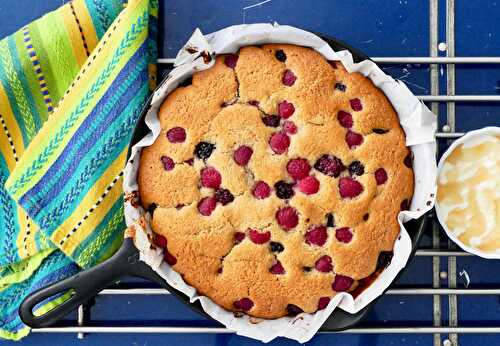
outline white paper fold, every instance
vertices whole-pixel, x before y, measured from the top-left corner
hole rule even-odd
[[[136,178],[141,147],[152,145],[160,130],[157,114],[159,107],[167,95],[195,71],[210,68],[215,60],[207,57],[217,54],[237,52],[241,46],[271,43],[286,43],[311,47],[323,55],[329,60],[340,60],[349,72],[359,72],[371,79],[375,85],[385,92],[397,112],[406,135],[407,145],[411,147],[414,157],[415,189],[410,211],[401,212],[398,218],[401,226],[401,233],[394,245],[394,256],[390,264],[372,284],[355,299],[348,293],[339,294],[333,298],[327,308],[314,314],[303,313],[296,317],[285,317],[273,320],[261,320],[245,316],[236,318],[233,313],[222,308],[207,297],[198,295],[195,289],[184,282],[180,275],[171,269],[169,265],[162,261],[162,251],[151,248],[146,232],[151,232],[147,222],[145,230],[138,219],[145,213],[141,207],[133,206],[130,201],[125,201],[125,213],[127,226],[134,225],[136,230],[135,243],[140,251],[140,258],[147,263],[171,285],[188,296],[192,302],[199,300],[204,310],[212,317],[239,334],[263,341],[267,343],[280,335],[301,342],[310,340],[337,306],[350,313],[358,312],[382,293],[406,264],[412,249],[411,240],[402,223],[407,220],[417,218],[433,207],[434,203],[436,175],[436,145],[434,135],[437,125],[436,116],[428,110],[426,106],[417,99],[402,82],[397,81],[387,75],[371,61],[354,63],[351,55],[348,51],[334,52],[328,44],[316,35],[294,27],[266,24],[251,24],[234,26],[204,36],[198,28],[177,56],[174,69],[154,94],[146,120],[151,132],[133,147],[131,157],[126,167],[124,178],[124,193],[131,193],[138,190]]]

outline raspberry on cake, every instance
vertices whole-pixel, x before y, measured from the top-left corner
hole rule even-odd
[[[139,194],[144,208],[150,212],[155,245],[163,250],[165,260],[187,283],[225,309],[262,318],[276,318],[325,309],[336,293],[352,291],[378,270],[382,270],[390,263],[394,242],[399,233],[398,212],[410,206],[413,190],[412,156],[405,146],[405,138],[396,113],[387,98],[370,80],[358,73],[349,74],[340,62],[328,61],[313,49],[283,44],[243,47],[236,53],[218,56],[212,68],[194,73],[191,84],[181,86],[168,95],[158,113],[162,133],[151,146],[142,150],[138,175]]]

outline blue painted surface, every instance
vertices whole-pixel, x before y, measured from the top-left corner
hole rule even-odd
[[[261,22],[278,22],[333,36],[348,42],[371,56],[429,56],[429,6],[426,0],[410,1],[405,0],[299,1],[273,0],[261,6],[242,10],[260,0],[168,0],[161,0],[160,37],[160,55],[172,58],[197,26],[207,33],[233,24]],[[170,296],[103,296],[98,297],[92,311],[92,323],[96,325],[188,325],[213,326],[213,322],[202,318]],[[500,33],[497,28],[500,15],[500,5],[490,0],[456,2],[456,55],[461,56],[498,56],[500,51]],[[79,341],[74,334],[63,335],[33,334],[18,344],[25,345],[185,345],[250,345],[256,343],[248,339],[232,335],[116,335],[92,334]],[[384,296],[377,303],[365,322],[365,326],[432,326],[432,298],[428,296]],[[0,0],[0,38],[66,1],[56,0]],[[457,94],[498,94],[500,90],[500,66],[457,65]],[[316,336],[309,345],[432,345],[432,335],[358,335],[335,334]],[[499,297],[459,297],[459,324],[464,325],[495,325],[500,318]],[[500,125],[500,104],[465,104],[457,104],[457,130],[469,130],[488,125]],[[457,271],[466,270],[471,278],[471,287],[498,287],[499,281],[494,273],[498,270],[498,262],[471,258],[458,258]],[[383,67],[386,73],[405,81],[415,94],[430,94],[429,70],[427,65],[392,65]],[[430,258],[416,257],[396,285],[402,287],[430,287],[432,282],[432,263]],[[500,336],[472,335],[460,335],[460,345],[500,344]],[[439,39],[445,41],[445,0],[439,0]],[[446,67],[443,65],[443,73],[440,77],[440,92],[446,91]],[[447,297],[442,298],[443,324],[447,323]],[[426,233],[420,246],[429,247],[431,243],[430,231]],[[440,123],[445,124],[446,107],[443,103],[440,107]],[[274,341],[271,345],[292,345],[297,343],[282,339]],[[441,259],[441,269],[446,270],[446,259]],[[442,244],[446,247],[446,239],[444,235]],[[446,287],[446,280],[442,280],[442,285]]]

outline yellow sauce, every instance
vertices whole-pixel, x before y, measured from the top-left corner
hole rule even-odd
[[[439,206],[441,220],[445,222],[449,230],[463,243],[473,248],[487,252],[500,252],[500,136],[483,135],[456,147],[452,153],[447,157],[443,165],[438,179],[437,202]]]

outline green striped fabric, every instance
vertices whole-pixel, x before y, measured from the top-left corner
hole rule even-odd
[[[18,339],[27,334],[28,328],[19,320],[17,309],[22,300],[32,291],[91,266],[111,256],[121,243],[125,226],[123,216],[122,172],[128,145],[134,127],[144,103],[154,86],[156,51],[157,0],[131,0],[127,3],[120,0],[73,0],[0,41],[0,337]],[[64,295],[46,303],[39,309],[46,310],[63,300]]]

